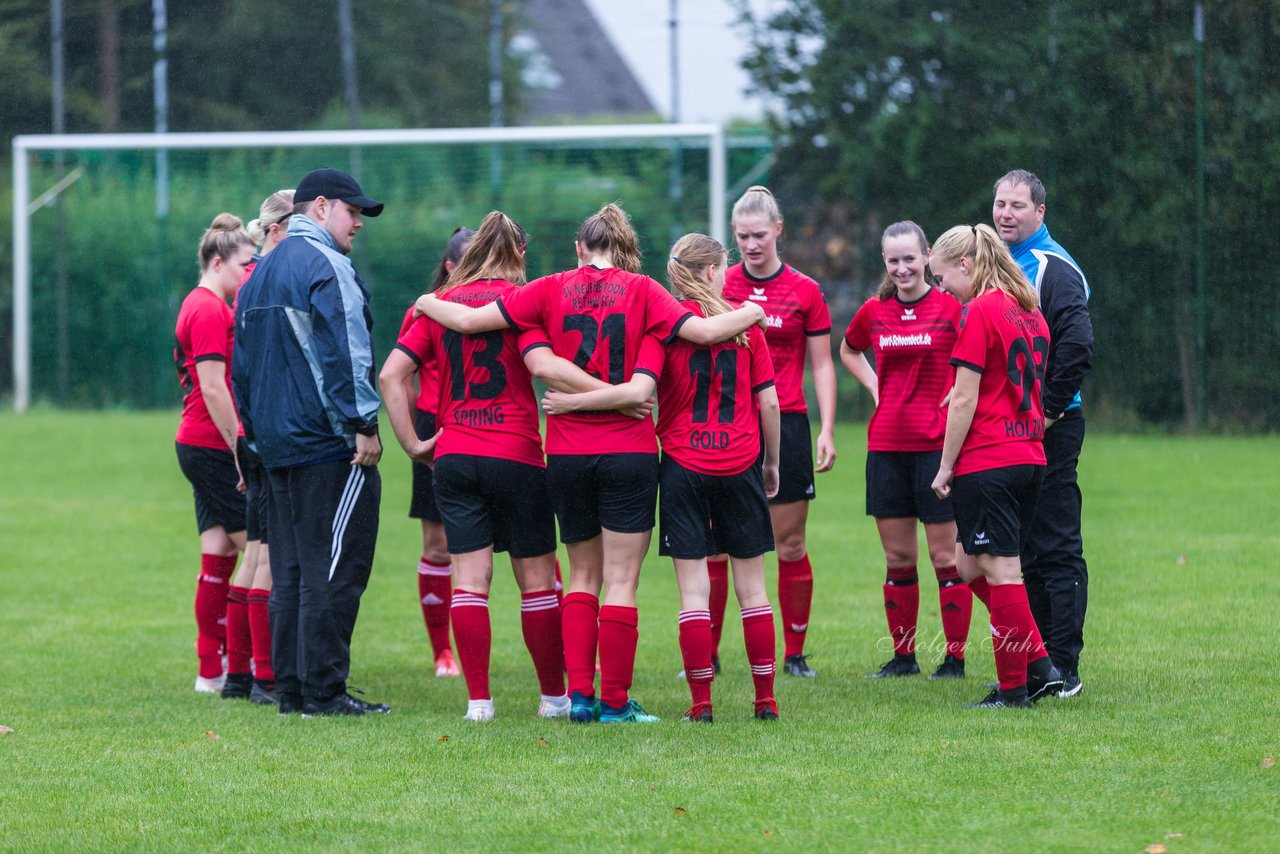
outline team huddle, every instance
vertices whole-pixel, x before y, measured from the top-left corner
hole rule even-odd
[[[368,293],[347,256],[364,219],[384,210],[349,175],[323,168],[267,199],[247,230],[230,214],[219,215],[200,243],[201,278],[179,313],[175,355],[186,396],[176,453],[193,488],[202,555],[196,598],[198,690],[277,706],[281,715],[362,715],[390,710],[353,695],[347,684],[352,633],[372,564],[379,519],[380,407],[413,465],[412,515],[423,524],[418,593],[439,676],[464,676],[470,721],[491,721],[489,596],[495,552],[508,552],[521,597],[521,627],[539,687],[538,716],[582,723],[657,722],[630,694],[638,639],[637,586],[656,522],[660,554],[673,560],[679,591],[678,638],[692,703],[683,720],[710,723],[731,570],[759,720],[777,720],[775,615],[765,583],[764,555],[777,550],[784,673],[813,678],[804,650],[815,580],[804,537],[817,474],[833,468],[836,389],[829,312],[819,284],[779,259],[782,213],[768,189],[752,186],[734,206],[731,223],[742,261],[731,267],[727,248],[705,234],[685,234],[669,251],[666,287],[640,273],[639,241],[623,209],[610,203],[583,222],[575,237],[576,268],[526,282],[524,228],[499,211],[451,237],[431,290],[407,310],[396,346],[377,370]],[[867,454],[867,513],[876,519],[888,566],[883,598],[895,655],[873,678],[917,674],[917,520],[923,523],[939,587],[946,651],[932,678],[961,678],[974,594],[990,609],[998,684],[978,707],[1026,706],[1044,696],[1078,694],[1085,589],[1075,466],[1084,432],[1077,394],[1093,350],[1083,274],[1043,227],[1043,185],[1030,173],[1012,172],[996,183],[995,225],[956,226],[932,246],[914,222],[894,223],[882,237],[886,278],[848,325],[840,359],[876,400]],[[802,383],[808,360],[820,417],[816,455]],[[1042,491],[1054,494],[1047,532],[1036,510]],[[1053,432],[1078,421],[1063,449],[1051,450]],[[556,558],[557,532],[569,558],[566,582]],[[1073,338],[1063,346],[1054,323],[1060,314]],[[548,387],[539,401],[532,378]]]

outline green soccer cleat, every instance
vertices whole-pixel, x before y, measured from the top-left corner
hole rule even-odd
[[[646,713],[638,703],[632,699],[625,705],[618,709],[604,705],[600,707],[599,721],[604,724],[613,723],[655,723],[660,721],[659,717]]]

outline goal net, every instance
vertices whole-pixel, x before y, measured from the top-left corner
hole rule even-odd
[[[378,353],[388,353],[406,307],[430,280],[448,237],[457,226],[475,227],[488,211],[501,208],[532,235],[527,252],[529,278],[574,266],[573,237],[580,222],[606,202],[620,202],[640,235],[646,273],[662,280],[669,246],[680,233],[700,230],[726,242],[728,206],[736,179],[755,179],[768,155],[768,143],[758,139],[730,146],[717,125],[620,125],[616,126],[214,134],[18,136],[14,139],[12,405],[21,412],[33,401],[84,407],[169,407],[181,402],[171,358],[174,322],[181,300],[199,278],[196,251],[200,236],[217,213],[228,210],[249,223],[264,198],[317,166],[331,166],[355,173],[368,194],[387,203],[384,215],[365,224],[352,256],[371,293]]]

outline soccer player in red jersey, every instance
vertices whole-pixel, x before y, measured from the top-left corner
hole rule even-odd
[[[184,298],[176,324],[175,364],[185,395],[181,419],[175,439],[178,460],[183,473],[192,484],[201,551],[201,565],[195,599],[199,669],[194,690],[204,693],[219,693],[226,682],[221,653],[224,645],[228,584],[245,543],[246,504],[242,493],[244,486],[235,455],[240,428],[230,385],[230,377],[234,319],[230,306],[254,247],[239,218],[224,212],[217,216],[202,237],[198,253],[201,275],[197,286]]]
[[[629,695],[637,641],[636,587],[654,523],[658,475],[657,446],[652,419],[611,412],[573,413],[547,419],[548,481],[562,539],[570,556],[570,582],[562,606],[572,722],[655,722]],[[470,308],[426,295],[418,300],[418,309],[445,326],[469,334],[510,327],[543,329],[555,353],[611,385],[628,381],[640,363],[641,342],[649,336],[667,342],[678,336],[704,345],[731,338],[763,320],[763,312],[754,305],[712,318],[700,318],[681,306],[659,283],[638,273],[640,262],[638,240],[623,209],[610,203],[581,224],[575,243],[580,266],[575,269],[539,279],[485,307]],[[600,658],[601,692],[597,703],[594,682],[597,644]]]
[[[227,595],[226,632],[227,677],[221,693],[223,698],[244,698],[263,705],[278,703],[275,691],[268,606],[272,582],[270,567],[268,521],[270,505],[269,477],[254,447],[241,435],[238,441],[237,453],[246,487],[246,542],[243,559],[231,582]],[[292,216],[294,190],[283,188],[261,202],[258,217],[250,222],[245,229],[251,241],[260,248],[245,268],[240,284],[248,280],[260,259],[268,254],[286,237],[288,220]]]
[[[417,568],[419,601],[432,650],[436,677],[458,677],[460,673],[450,643],[449,617],[452,592],[452,571],[445,530],[432,487],[432,469],[424,463],[412,461],[412,494],[409,516],[421,521],[423,549]],[[417,386],[414,426],[418,439],[425,440],[435,435],[437,428],[437,364],[433,356],[424,360],[416,372]],[[459,226],[450,236],[430,289],[433,293],[443,287],[475,235],[474,229]],[[416,319],[411,305],[407,310],[398,337],[404,338]]]
[[[680,591],[679,640],[693,702],[683,720],[712,723],[711,686],[714,679],[707,557],[721,553],[732,556],[734,583],[742,613],[745,645],[756,691],[755,716],[768,721],[779,717],[774,688],[775,642],[773,617],[764,582],[763,555],[774,547],[766,500],[778,489],[779,407],[768,348],[760,329],[755,327],[729,341],[701,348],[679,340],[667,348],[660,374],[649,374],[639,367],[629,383],[598,392],[567,396],[548,391],[542,406],[552,414],[634,405],[649,398],[657,381],[659,415],[657,429],[663,452],[660,475],[660,554],[673,558]],[[722,315],[734,309],[722,296],[728,254],[720,243],[702,234],[688,234],[674,245],[668,265],[669,278],[687,309],[704,318]]]
[[[784,225],[777,201],[766,187],[753,186],[733,205],[732,222],[742,262],[727,270],[724,294],[729,301],[758,304],[767,314],[766,337],[774,366],[782,419],[780,486],[778,494],[770,500],[772,526],[778,554],[778,596],[784,635],[784,671],[793,676],[812,677],[816,675],[807,662],[804,649],[812,601],[813,575],[805,540],[809,501],[815,497],[814,473],[832,470],[837,456],[833,437],[836,401],[836,377],[831,353],[830,316],[819,284],[780,260],[777,243]],[[803,377],[806,355],[812,368],[821,424],[818,437],[816,470],[803,386]],[[713,626],[722,627],[727,585],[723,560],[711,562]]]
[[[549,382],[580,390],[604,385],[550,354],[540,329],[495,331],[465,336],[423,317],[410,326],[384,364],[379,379],[396,438],[412,459],[423,464],[435,459],[432,483],[457,578],[451,601],[451,620],[469,696],[467,721],[492,721],[495,712],[489,688],[490,628],[488,601],[495,551],[508,551],[522,596],[522,629],[537,672],[542,696],[538,716],[549,718],[567,716],[570,704],[565,691],[560,609],[554,590],[555,532],[530,369]],[[524,277],[525,232],[503,213],[489,213],[437,296],[455,305],[482,306],[518,291]],[[408,380],[427,361],[438,365],[437,396],[431,406],[439,415],[439,432],[421,439],[411,419]],[[578,386],[554,372],[578,379]]]
[[[1043,446],[1044,418],[1041,396],[1050,336],[1034,290],[994,230],[985,225],[962,225],[945,232],[936,243],[929,263],[939,285],[965,303],[952,362],[956,369],[940,464],[931,486],[939,498],[953,496],[958,531],[957,570],[989,610],[999,686],[975,706],[984,708],[1025,707],[1062,686],[1062,677],[1049,658],[1031,613],[1021,573],[1020,558],[1034,513],[1045,465]]]
[[[843,364],[871,394],[876,406],[869,424],[866,482],[867,514],[875,518],[888,569],[882,595],[895,656],[870,677],[879,678],[920,673],[915,651],[919,603],[917,519],[924,525],[931,562],[938,582],[941,616],[946,649],[943,661],[930,679],[964,677],[964,654],[972,607],[972,596],[955,569],[956,526],[950,500],[937,498],[930,487],[940,461],[946,416],[945,401],[951,386],[950,359],[959,327],[960,305],[952,296],[931,287],[925,277],[930,252],[924,231],[912,221],[892,223],[882,235],[882,257],[887,268],[877,293],[860,307],[846,330],[840,353]],[[865,356],[866,350],[874,353],[874,369]]]

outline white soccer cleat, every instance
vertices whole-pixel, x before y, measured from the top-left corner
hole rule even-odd
[[[220,694],[225,684],[226,675],[225,672],[218,677],[211,679],[197,676],[195,682],[194,690],[199,693],[203,693]]]
[[[490,698],[486,700],[469,700],[467,712],[464,716],[464,720],[475,722],[485,722],[492,721],[495,716],[494,704]]]
[[[537,717],[545,719],[554,719],[568,716],[571,708],[570,699],[567,694],[556,697],[541,694],[541,700]]]

